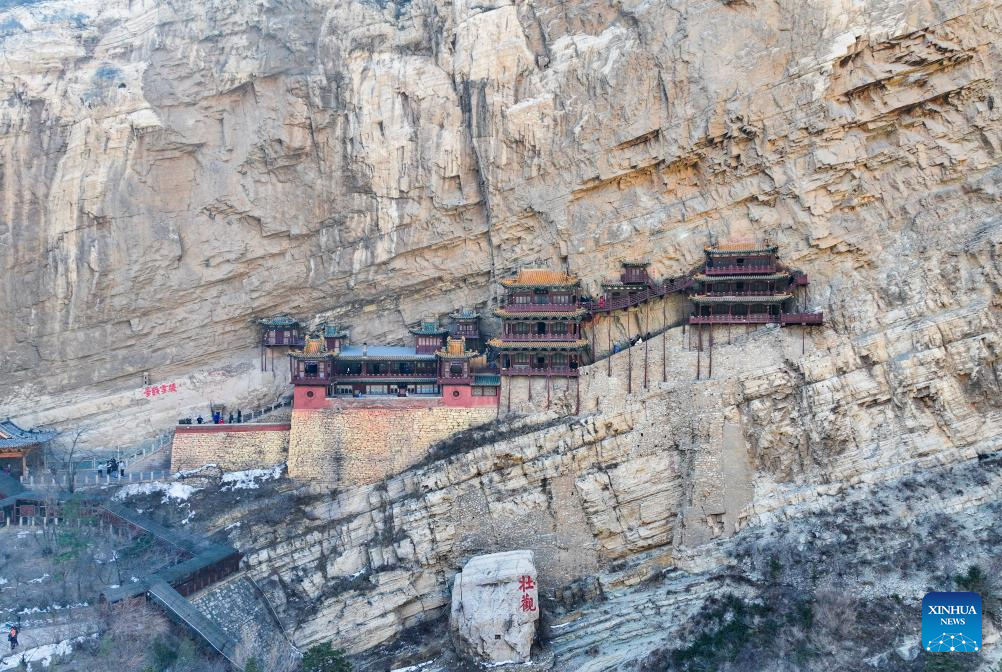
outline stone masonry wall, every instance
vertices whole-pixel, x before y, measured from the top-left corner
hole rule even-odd
[[[327,482],[335,482],[340,486],[369,484],[398,473],[415,464],[425,457],[429,446],[451,434],[493,420],[497,414],[496,407],[458,408],[439,406],[439,400],[393,400],[383,401],[367,399],[362,402],[341,399],[330,409],[293,412],[289,457],[289,475],[294,478],[304,478]]]
[[[225,471],[236,471],[278,464],[285,461],[288,454],[290,425],[286,423],[273,424],[216,425],[184,427],[176,430],[171,449],[171,471],[176,471],[196,468],[208,464],[216,464]]]

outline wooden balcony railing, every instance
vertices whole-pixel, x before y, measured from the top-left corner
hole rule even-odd
[[[782,324],[817,325],[823,324],[823,313],[786,313],[781,315],[781,320]]]
[[[706,267],[705,270],[706,275],[734,275],[775,273],[777,270],[777,265],[751,264],[753,265],[731,265]]]
[[[512,367],[502,368],[500,371],[501,375],[514,376],[551,376],[574,377],[578,376],[578,369],[567,366],[563,367],[536,368],[527,366],[519,367]]]
[[[759,324],[780,323],[780,317],[777,315],[761,314],[739,315],[716,314],[712,315],[691,315],[689,319],[689,324]]]
[[[291,381],[294,384],[306,384],[321,385],[328,384],[332,380],[330,376],[319,374],[310,375],[302,374],[296,374],[292,376]]]
[[[578,340],[579,336],[575,334],[537,334],[530,333],[526,334],[505,334],[501,337],[503,341],[522,342],[573,342]]]
[[[359,379],[363,378],[396,379],[435,379],[438,375],[438,370],[431,370],[429,371],[407,372],[353,373],[336,373],[331,375],[331,379],[344,380]]]
[[[568,304],[546,303],[531,303],[527,304],[517,303],[509,303],[503,306],[504,310],[511,312],[571,312],[579,309],[579,305],[575,303]]]
[[[729,296],[772,296],[787,293],[781,291],[759,290],[747,291],[717,291],[699,292],[696,296],[720,297]]]

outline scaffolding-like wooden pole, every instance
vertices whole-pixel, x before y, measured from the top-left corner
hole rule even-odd
[[[632,393],[632,354],[631,317],[629,313],[629,309],[628,307],[626,316],[627,334],[627,344],[628,366],[628,393]]]
[[[649,302],[645,304],[645,321],[644,360],[644,381],[643,385],[645,390],[648,389],[648,357],[650,333],[649,308]]]
[[[612,324],[611,313],[610,318],[607,323],[607,339],[608,343],[607,362],[607,377],[611,377],[611,367],[613,351],[612,345],[611,330],[611,322]]]
[[[662,301],[662,315],[663,319],[662,330],[662,347],[663,351],[662,356],[662,382],[667,382],[667,368],[666,364],[667,356],[667,331],[666,310],[667,298],[665,297]]]
[[[713,326],[712,322],[709,326],[709,342],[708,365],[708,378],[712,378],[713,358]]]
[[[699,380],[701,376],[701,363],[702,341],[702,323],[699,323],[697,330],[698,331],[697,354],[697,380]]]

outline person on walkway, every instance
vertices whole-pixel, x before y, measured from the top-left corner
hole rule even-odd
[[[118,462],[119,474],[121,478],[124,478],[126,469],[126,464],[124,460]]]
[[[236,418],[236,422],[238,423],[242,423],[242,411],[238,409]]]
[[[202,424],[204,423],[204,418],[200,415],[198,415],[196,419],[197,424],[201,425]]]
[[[228,420],[227,419],[228,424],[233,424],[234,422],[234,416],[232,412],[229,413]]]
[[[8,639],[10,647],[10,651],[14,651],[18,645],[18,637],[19,631],[17,626],[11,625],[9,630]]]

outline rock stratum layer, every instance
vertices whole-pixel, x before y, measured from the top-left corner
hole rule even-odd
[[[164,429],[168,419],[203,408],[203,399],[248,404],[281,388],[282,380],[258,371],[253,317],[282,310],[304,317],[326,312],[350,324],[359,340],[401,339],[403,324],[494,298],[498,276],[527,262],[563,265],[592,287],[624,258],[649,257],[662,275],[694,266],[709,236],[771,237],[786,260],[812,274],[812,302],[829,316],[824,338],[857,338],[891,328],[906,351],[915,320],[978,303],[996,311],[999,285],[999,10],[998,2],[813,1],[809,2],[485,2],[167,1],[9,0],[0,6],[0,157],[0,298],[1,406],[15,418],[65,427],[83,422],[117,430],[84,438],[108,446]],[[138,393],[143,370],[156,381],[179,380],[184,394],[150,401]]]

